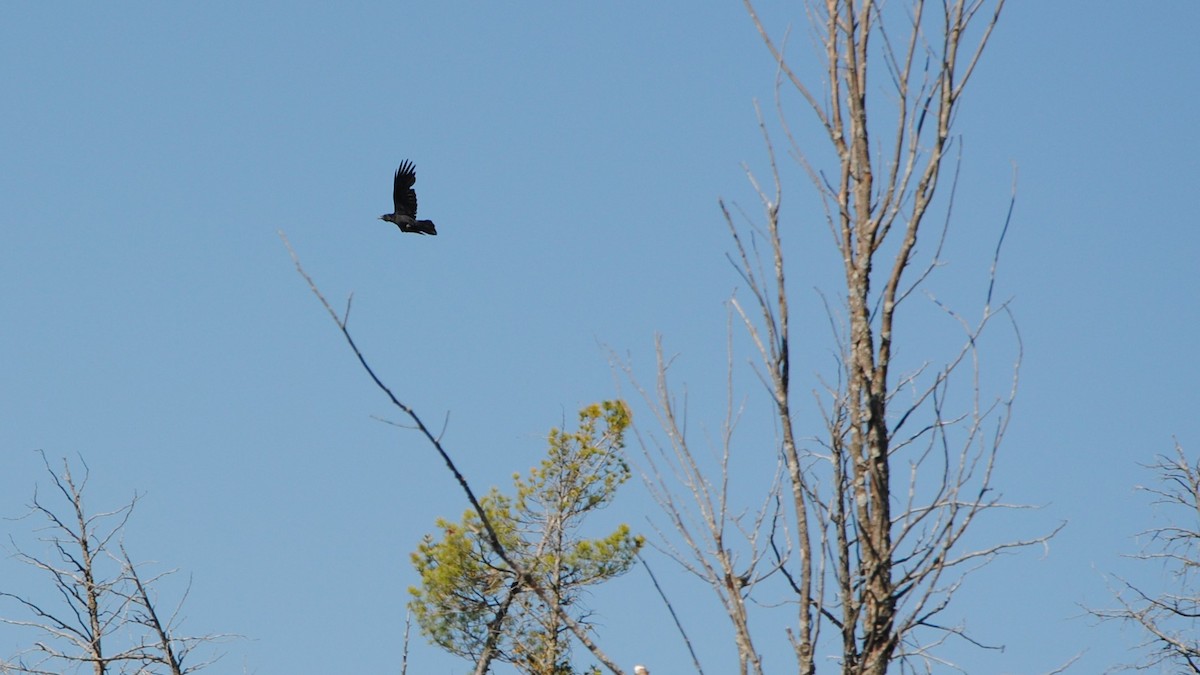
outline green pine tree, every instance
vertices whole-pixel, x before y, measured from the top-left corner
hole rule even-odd
[[[622,451],[630,418],[627,406],[621,401],[608,401],[581,409],[577,431],[550,430],[548,456],[525,477],[514,473],[515,496],[509,497],[494,489],[480,501],[510,558],[532,576],[559,608],[587,626],[588,611],[580,600],[585,589],[629,571],[644,540],[623,524],[604,538],[584,539],[577,533],[586,515],[609,504],[631,473]],[[440,647],[477,663],[476,673],[484,673],[493,660],[504,661],[531,675],[569,675],[577,672],[570,662],[570,635],[554,606],[547,606],[489,547],[477,514],[470,509],[459,524],[438,518],[439,540],[428,534],[411,558],[421,578],[421,586],[411,588],[411,608],[424,635]]]

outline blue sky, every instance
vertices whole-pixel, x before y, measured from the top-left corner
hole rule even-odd
[[[649,379],[655,333],[661,333],[698,408],[723,400],[725,302],[741,281],[723,258],[730,246],[716,198],[756,205],[739,165],[766,166],[752,101],[772,99],[773,65],[739,3],[340,3],[216,3],[12,4],[0,8],[0,220],[0,515],[17,517],[44,476],[38,455],[84,457],[91,468],[90,503],[100,510],[143,495],[126,537],[133,555],[191,575],[187,629],[241,634],[215,672],[396,672],[412,550],[437,516],[459,517],[466,504],[421,438],[371,418],[394,418],[296,272],[276,233],[281,228],[335,305],[354,293],[351,327],[379,374],[432,422],[449,415],[446,442],[480,490],[536,463],[547,432],[585,404],[618,395],[608,349],[624,355]],[[1193,35],[1200,7],[1183,1],[1154,6],[1074,1],[1010,4],[956,119],[965,157],[946,265],[930,288],[942,298],[972,302],[1007,207],[1014,164],[1019,170],[1019,197],[1001,265],[999,295],[1010,298],[1025,342],[1021,390],[997,482],[1007,499],[1043,508],[981,523],[979,541],[1009,540],[1069,522],[1047,551],[1008,556],[975,576],[952,611],[1003,653],[955,648],[952,655],[972,673],[1043,673],[1082,651],[1074,672],[1091,673],[1127,659],[1136,635],[1082,619],[1080,606],[1105,604],[1104,571],[1120,571],[1156,584],[1163,580],[1120,559],[1155,515],[1133,488],[1150,477],[1138,467],[1178,441],[1200,453],[1195,424],[1200,240],[1191,206],[1200,169],[1200,134],[1195,125],[1200,63]],[[836,289],[836,255],[802,174],[791,166],[784,210],[796,301],[800,392],[827,366],[830,341],[815,288]],[[626,668],[643,661],[659,673],[684,672],[685,656],[643,574],[632,573],[596,599],[602,643]],[[728,633],[707,593],[659,557],[654,567],[693,615],[713,673],[731,669]],[[404,236],[376,216],[390,209],[390,175],[405,157],[417,163],[422,214],[438,222],[438,238]],[[648,530],[649,500],[633,484],[607,517]],[[466,666],[415,640],[411,673],[461,673]],[[952,327],[932,321],[900,327],[912,345],[940,344]],[[46,590],[13,560],[3,558],[0,578],[34,594]],[[761,13],[778,31],[805,18],[791,5],[769,3]],[[795,106],[790,115],[802,143],[824,151],[810,116]],[[772,673],[791,669],[782,643],[764,655]],[[29,543],[29,521],[4,521],[5,535]],[[9,654],[22,637],[3,629],[0,654]]]

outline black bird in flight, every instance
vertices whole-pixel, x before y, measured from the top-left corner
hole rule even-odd
[[[416,220],[418,205],[416,193],[412,188],[416,180],[415,167],[410,161],[406,160],[400,164],[396,172],[394,180],[394,213],[381,215],[380,219],[396,224],[402,232],[411,232],[420,234],[437,235],[435,224],[430,220]]]

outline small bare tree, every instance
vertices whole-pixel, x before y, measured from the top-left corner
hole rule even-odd
[[[168,571],[145,579],[120,540],[138,498],[113,511],[88,513],[83,497],[88,478],[85,464],[82,481],[75,478],[66,459],[59,474],[42,456],[57,496],[66,503],[59,508],[43,501],[36,490],[27,516],[44,520],[41,539],[49,551],[37,554],[18,549],[14,557],[49,576],[57,598],[44,600],[0,590],[0,597],[17,603],[29,618],[0,618],[0,622],[26,629],[38,636],[33,645],[10,662],[0,662],[0,672],[50,674],[88,668],[96,675],[121,673],[185,675],[209,665],[214,659],[185,666],[195,647],[223,639],[221,635],[183,636],[178,633],[178,609],[165,617],[160,611],[155,588]]]
[[[1197,635],[1196,622],[1200,615],[1200,593],[1195,576],[1200,568],[1200,461],[1194,462],[1188,459],[1182,447],[1176,443],[1173,456],[1160,455],[1148,468],[1156,474],[1157,485],[1138,487],[1151,495],[1155,506],[1162,508],[1168,523],[1145,530],[1139,536],[1147,539],[1144,551],[1132,557],[1163,568],[1173,581],[1174,590],[1155,593],[1118,577],[1120,587],[1114,590],[1117,608],[1090,610],[1091,614],[1103,620],[1123,622],[1137,627],[1143,636],[1144,657],[1139,663],[1125,665],[1124,669],[1157,670],[1171,665],[1185,672],[1200,673],[1200,639]]]
[[[933,649],[951,634],[968,639],[963,626],[938,621],[966,574],[1006,549],[1044,542],[1046,537],[968,548],[965,534],[983,512],[1003,506],[992,485],[992,470],[1009,421],[1019,365],[1019,340],[1005,304],[994,304],[993,291],[999,243],[983,290],[980,314],[973,320],[933,300],[962,330],[962,346],[940,365],[918,364],[902,373],[895,359],[898,314],[937,267],[953,204],[953,181],[942,202],[936,202],[956,109],[1003,9],[1004,0],[886,3],[873,0],[815,0],[806,4],[822,63],[816,86],[803,78],[749,0],[743,4],[776,64],[779,119],[792,158],[806,171],[821,200],[844,274],[830,316],[837,342],[838,372],[818,393],[824,429],[803,439],[795,418],[791,326],[781,205],[783,190],[772,134],[759,114],[769,161],[769,184],[746,170],[764,212],[760,223],[720,203],[736,252],[730,257],[751,296],[748,303],[734,296],[730,307],[754,346],[755,370],[767,388],[778,440],[779,475],[757,505],[732,504],[728,486],[738,452],[734,429],[740,416],[731,393],[715,469],[704,462],[686,434],[685,415],[667,380],[670,361],[658,346],[658,385],[647,397],[666,439],[648,444],[649,482],[668,519],[663,548],[714,589],[733,628],[741,673],[764,673],[751,597],[765,605],[796,604],[795,622],[786,628],[800,675],[815,673],[824,652],[844,674],[883,675],[895,661],[902,670],[930,671],[940,660]],[[1017,349],[1010,386],[993,398],[980,388],[979,338],[997,316],[1010,323]],[[787,95],[809,108],[834,153],[831,167],[820,167],[793,137],[784,108]],[[784,594],[767,595],[766,578],[781,577]],[[937,205],[945,211],[941,227],[930,222]],[[929,240],[931,252],[918,258],[918,241]]]

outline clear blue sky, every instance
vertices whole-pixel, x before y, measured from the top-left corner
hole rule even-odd
[[[480,490],[538,461],[546,432],[584,404],[617,395],[606,349],[629,355],[648,379],[655,333],[662,333],[699,408],[723,397],[725,301],[740,281],[723,257],[730,246],[716,203],[718,196],[755,206],[739,165],[765,166],[752,100],[771,98],[774,68],[739,3],[136,3],[115,8],[76,3],[12,3],[0,8],[0,478],[0,516],[17,516],[44,478],[36,448],[55,458],[81,454],[91,466],[90,502],[99,510],[144,493],[126,538],[133,554],[191,574],[186,629],[243,634],[212,673],[396,673],[412,550],[437,516],[459,517],[466,503],[421,438],[371,418],[397,416],[356,365],[334,327],[295,272],[275,232],[284,229],[309,270],[337,305],[354,292],[351,328],[381,375],[431,422],[450,414],[446,442]],[[980,543],[1034,534],[1068,520],[1048,551],[1009,556],[974,576],[947,618],[965,617],[981,642],[1006,645],[1004,653],[955,648],[952,654],[973,673],[1044,673],[1082,650],[1076,673],[1093,673],[1126,659],[1136,636],[1080,618],[1080,605],[1106,603],[1104,570],[1161,580],[1122,561],[1154,514],[1132,487],[1150,477],[1137,467],[1178,440],[1197,455],[1195,334],[1200,326],[1200,242],[1193,202],[1200,173],[1198,4],[1181,1],[1153,5],[1075,1],[1010,3],[956,121],[966,151],[948,261],[932,291],[978,288],[1009,198],[1012,166],[1019,167],[1019,197],[1001,268],[1000,296],[1011,297],[1025,343],[1023,381],[997,484],[1009,501],[1044,505],[1040,511],[983,521]],[[814,288],[836,289],[836,255],[799,171],[791,169],[785,208],[798,307],[798,392],[827,364],[828,332]],[[643,661],[661,675],[686,671],[686,657],[642,573],[632,573],[596,599],[602,643],[626,668]],[[657,557],[656,570],[695,617],[690,626],[716,674],[733,668],[727,632],[707,591]],[[403,235],[376,217],[390,209],[390,175],[404,157],[416,161],[422,214],[438,221],[438,238]],[[456,673],[467,667],[417,639],[410,673]],[[648,500],[634,484],[607,517],[647,530]],[[0,575],[7,590],[45,592],[14,560],[3,558]],[[945,325],[902,325],[913,345],[944,339]],[[803,14],[771,3],[762,9],[777,31]],[[804,144],[822,142],[804,109],[791,116]],[[771,673],[793,669],[781,642],[764,654]],[[3,535],[29,542],[28,521],[2,521]],[[3,628],[0,655],[11,653],[19,635]]]

